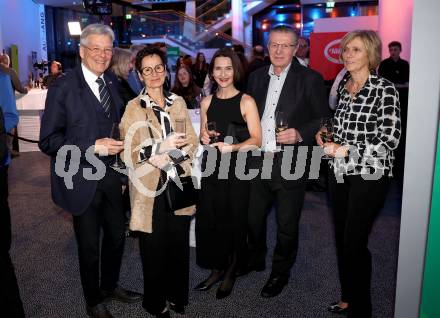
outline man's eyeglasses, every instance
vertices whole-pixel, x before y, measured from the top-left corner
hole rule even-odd
[[[298,44],[281,44],[270,42],[268,44],[268,48],[275,51],[276,50],[279,48],[282,50],[286,50],[290,48],[290,47],[294,47]]]
[[[94,55],[99,55],[103,53],[108,56],[113,54],[113,48],[106,48],[102,49],[97,47],[93,47],[91,48],[87,46],[81,45],[86,48]]]
[[[145,76],[149,76],[152,75],[153,71],[153,68],[149,67],[145,67],[141,69],[141,73]],[[165,70],[165,68],[163,64],[159,64],[155,66],[154,67],[154,71],[157,73],[163,73]]]

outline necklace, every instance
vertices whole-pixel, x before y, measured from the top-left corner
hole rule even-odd
[[[362,88],[364,86],[365,82],[362,84],[358,84],[351,79],[348,82],[348,86],[347,88],[352,98],[354,98],[359,92]]]

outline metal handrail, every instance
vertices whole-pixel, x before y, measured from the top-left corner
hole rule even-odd
[[[153,19],[162,23],[173,23],[182,22],[182,20],[187,20],[199,26],[204,32],[208,32],[227,41],[228,41],[243,45],[245,48],[250,46],[245,43],[235,39],[231,36],[226,34],[223,32],[216,29],[211,30],[206,24],[183,13],[172,10],[163,10],[159,11],[151,11],[135,14],[136,15],[140,15],[147,16]],[[155,14],[160,15],[168,14],[177,16],[177,20],[166,20],[162,18],[152,17],[150,16]]]
[[[217,10],[222,6],[228,3],[228,0],[225,0],[223,1],[214,7],[207,11],[201,15],[197,17],[198,20],[202,20],[204,18],[201,18],[211,13],[211,11]]]
[[[196,8],[196,14],[197,12],[197,11],[201,11],[201,10],[212,2],[214,1],[218,1],[216,0],[210,0],[206,2]]]

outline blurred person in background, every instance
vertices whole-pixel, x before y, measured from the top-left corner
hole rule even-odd
[[[16,71],[10,67],[10,57],[6,54],[0,54],[0,73],[4,74],[9,75],[13,89],[18,92],[22,94],[28,94],[28,88],[22,85],[20,81]],[[9,132],[14,136],[12,137],[8,136],[8,143],[11,150],[11,156],[14,157],[18,156],[19,154],[18,131],[16,126]]]
[[[118,88],[119,94],[122,99],[124,103],[124,109],[121,113],[122,115],[125,109],[125,106],[129,101],[137,96],[133,91],[130,86],[128,82],[128,77],[130,73],[133,69],[134,65],[132,61],[132,53],[128,50],[116,47],[113,51],[112,61],[110,67],[111,71],[115,74],[118,80],[119,87]]]
[[[259,45],[257,45],[253,48],[252,53],[252,59],[248,66],[248,73],[249,75],[254,71],[259,68],[264,66],[269,65],[264,59],[265,55],[263,46]]]
[[[202,90],[195,84],[190,68],[184,64],[179,67],[176,73],[176,77],[174,86],[170,91],[184,98],[188,109],[198,108],[201,100],[202,94]]]
[[[46,88],[49,88],[54,81],[60,76],[63,75],[62,70],[62,64],[59,62],[54,60],[54,61],[51,62],[50,67],[50,74],[44,76],[42,86]]]
[[[194,63],[192,67],[192,71],[196,85],[200,88],[203,88],[204,81],[207,74],[209,65],[206,61],[205,55],[201,52],[199,52],[196,57],[195,63]]]
[[[309,41],[307,38],[303,37],[299,37],[298,40],[298,49],[295,56],[296,56],[297,61],[302,65],[306,67],[308,67],[309,63]]]
[[[12,83],[13,89],[18,92],[22,94],[27,94],[28,90],[28,88],[22,85],[16,71],[12,68],[10,66],[10,57],[6,54],[0,54],[0,72],[9,75]]]

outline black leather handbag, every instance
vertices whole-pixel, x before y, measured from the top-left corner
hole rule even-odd
[[[194,205],[198,203],[199,195],[199,190],[194,186],[193,177],[190,176],[186,177],[181,177],[180,180],[182,186],[181,190],[176,183],[172,180],[168,180],[167,186],[165,190],[166,200],[168,206],[171,211],[175,211],[181,209]]]

